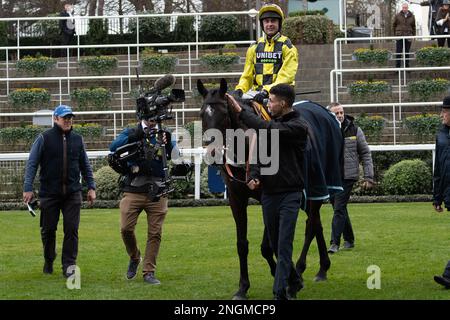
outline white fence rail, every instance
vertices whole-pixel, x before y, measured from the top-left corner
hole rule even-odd
[[[196,13],[178,13],[164,14],[160,13],[154,14],[117,15],[101,16],[74,16],[75,24],[77,32],[76,36],[77,40],[77,46],[80,46],[80,35],[87,31],[85,30],[80,30],[77,21],[92,20],[98,19],[105,20],[120,20],[129,21],[136,20],[136,40],[135,44],[139,46],[140,42],[139,36],[140,34],[140,25],[139,21],[143,19],[167,17],[170,18],[175,19],[180,16],[191,16],[195,18],[195,44],[197,55],[198,57],[198,46],[200,45],[199,36],[199,27],[201,18],[207,16],[247,16],[251,20],[249,33],[249,37],[253,38],[253,25],[256,30],[256,34],[258,37],[261,33],[260,25],[255,19],[257,13],[256,9],[251,9],[247,11],[208,12]],[[0,22],[13,22],[16,36],[16,42],[17,58],[20,58],[20,49],[25,47],[20,47],[20,39],[24,34],[20,32],[21,25],[33,23],[37,21],[52,21],[67,20],[67,17],[19,17],[15,18],[1,18]],[[56,48],[63,49],[67,46],[58,46]],[[46,45],[40,48],[47,47]],[[78,52],[78,59],[79,57],[79,50]]]
[[[195,199],[200,199],[201,165],[203,161],[203,157],[206,152],[206,149],[202,147],[196,148],[185,148],[180,150],[182,157],[191,157],[191,162],[195,164],[194,178],[195,192]],[[369,146],[372,152],[385,151],[432,151],[433,168],[434,168],[435,154],[435,144],[420,144],[418,145],[373,145]],[[5,153],[0,155],[0,168],[8,168],[7,162],[14,166],[19,166],[24,167],[30,153]],[[98,151],[87,151],[88,156],[91,161],[97,159],[102,159],[108,155],[109,151],[102,150]]]

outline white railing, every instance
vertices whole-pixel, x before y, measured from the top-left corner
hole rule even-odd
[[[188,148],[180,149],[181,155],[184,157],[191,157],[191,162],[195,163],[194,175],[195,195],[195,199],[200,199],[201,175],[201,165],[203,161],[203,157],[206,153],[206,149],[202,147],[196,148]],[[385,151],[432,151],[433,168],[434,170],[435,152],[435,144],[423,144],[421,145],[370,145],[369,147],[372,152]],[[29,153],[6,153],[4,154],[0,154],[0,162],[18,161],[25,163],[29,157]],[[99,151],[87,151],[89,159],[105,158],[110,152],[106,150],[101,150]]]
[[[395,68],[391,67],[359,68],[343,68],[343,62],[354,60],[352,58],[344,59],[347,57],[352,57],[351,53],[343,54],[343,45],[349,42],[359,42],[372,43],[373,41],[416,40],[427,40],[431,37],[427,35],[422,36],[410,36],[370,37],[348,38],[339,38],[334,40],[334,69],[330,71],[330,101],[334,101],[339,102],[340,93],[340,89],[347,89],[343,82],[344,75],[350,75],[370,73],[371,75],[382,72],[396,72],[397,76],[396,85],[391,86],[396,89],[391,92],[397,96],[393,102],[380,103],[375,100],[371,102],[362,104],[349,104],[341,103],[346,108],[388,107],[392,108],[393,130],[394,134],[393,141],[395,145],[397,142],[397,121],[402,121],[402,108],[416,106],[438,106],[442,104],[442,101],[420,102],[412,102],[404,101],[404,93],[406,93],[407,81],[408,72],[439,71],[450,71],[450,66],[430,67],[407,67]],[[403,44],[403,52],[401,55],[401,60],[404,66],[407,59],[411,60],[415,52],[405,53],[405,47]],[[433,35],[433,38],[447,38],[449,35]],[[395,115],[398,111],[398,116]]]
[[[1,82],[6,82],[7,95],[9,94],[10,86],[10,82],[15,81],[33,81],[66,80],[68,84],[68,92],[70,92],[70,80],[89,80],[110,79],[114,79],[127,77],[129,81],[129,90],[131,90],[131,79],[137,77],[132,74],[132,68],[139,67],[139,57],[135,60],[132,59],[131,48],[137,48],[155,46],[186,46],[188,50],[188,74],[178,74],[182,77],[188,77],[190,81],[193,74],[192,71],[193,62],[192,64],[193,57],[191,55],[191,47],[198,43],[192,42],[186,42],[184,43],[149,43],[134,45],[126,44],[104,45],[86,45],[78,46],[74,45],[65,47],[68,52],[72,48],[127,48],[127,58],[126,62],[127,68],[127,74],[119,76],[71,76],[70,70],[73,69],[70,65],[71,63],[68,55],[67,57],[65,71],[66,69],[66,76],[62,77],[26,77],[24,78],[10,77],[10,68],[12,64],[9,61],[8,54],[9,50],[15,50],[17,47],[0,47],[0,50],[6,50],[6,59],[5,63],[6,77],[0,79]],[[200,42],[197,44],[203,46],[214,45],[222,45],[230,43],[239,44],[250,44],[254,41],[219,41],[215,42]],[[160,73],[156,75],[142,75],[141,78],[156,78],[162,76]],[[36,46],[27,46],[19,48],[23,49],[42,49],[42,47]],[[209,75],[213,76],[223,74],[225,73],[203,73],[200,75]],[[60,46],[48,46],[46,49],[58,48]],[[189,80],[189,91],[192,87]],[[198,60],[198,56],[194,59]],[[200,74],[194,74],[199,76]]]
[[[134,114],[137,112],[134,110],[117,110],[115,111],[110,110],[106,111],[74,111],[75,115],[113,115],[113,122],[112,126],[113,130],[113,137],[115,138],[120,130],[125,126],[123,115],[126,114]],[[178,132],[179,128],[185,124],[185,113],[199,113],[200,108],[183,108],[179,109],[172,109],[172,113],[174,114],[175,128],[174,135],[178,140]],[[21,117],[28,117],[39,116],[42,120],[42,117],[49,116],[49,122],[52,122],[52,112],[40,111],[42,112],[36,113],[27,112],[21,113],[0,113],[0,119],[3,117],[10,117],[14,116]],[[119,119],[118,115],[122,116]],[[121,121],[119,126],[118,121]]]
[[[74,16],[75,26],[77,26],[77,21],[83,20],[104,19],[136,19],[136,45],[140,44],[139,36],[140,32],[140,28],[139,19],[143,19],[155,17],[170,17],[175,18],[179,16],[191,16],[195,17],[195,31],[196,39],[195,43],[198,57],[198,46],[200,45],[199,38],[199,23],[202,16],[221,16],[230,15],[237,16],[242,15],[250,17],[252,21],[251,25],[256,25],[256,33],[258,37],[261,33],[260,24],[253,21],[257,14],[256,9],[249,9],[251,10],[245,11],[210,12],[194,13],[175,13],[165,14],[161,13],[153,14],[118,15],[102,16]],[[21,34],[20,29],[21,22],[32,21],[30,22],[41,21],[52,21],[67,20],[67,17],[19,17],[15,18],[1,18],[0,21],[11,22],[15,22],[16,36],[16,43],[17,57],[19,60],[20,54],[20,38]],[[80,46],[80,34],[77,33],[77,45]],[[57,48],[62,49],[66,48],[66,46],[57,46]],[[254,30],[250,30],[252,35]],[[45,44],[43,47],[47,47]],[[78,57],[79,59],[79,52]]]
[[[438,67],[418,67],[410,68],[412,67],[404,68],[406,67],[398,68],[369,68],[359,69],[343,68],[343,61],[354,61],[352,58],[344,60],[344,57],[351,57],[352,53],[344,54],[343,51],[343,44],[347,44],[349,41],[354,42],[371,42],[376,41],[378,42],[388,40],[429,40],[430,36],[428,35],[422,36],[398,36],[376,37],[341,38],[334,39],[334,66],[333,73],[336,74],[336,83],[331,86],[330,91],[332,95],[337,88],[343,86],[343,73],[366,72],[386,72],[393,71],[398,72],[398,83],[399,87],[406,85],[407,71],[436,71],[449,70],[450,67],[446,66]],[[412,60],[412,58],[406,56],[415,56],[414,52],[405,53],[405,47],[403,44],[403,51],[401,54],[401,62],[405,65],[406,60]],[[448,35],[433,35],[433,38],[448,38]],[[396,56],[396,53],[392,54]]]

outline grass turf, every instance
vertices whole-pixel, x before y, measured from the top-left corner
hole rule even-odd
[[[238,288],[239,272],[234,223],[229,207],[202,207],[198,208],[170,208],[163,230],[163,237],[158,262],[157,276],[163,284],[159,286],[151,286],[143,282],[141,275],[132,281],[124,280],[128,259],[119,233],[119,210],[82,210],[79,234],[79,253],[77,262],[81,270],[81,290],[69,290],[61,273],[60,265],[62,234],[62,220],[57,233],[57,256],[54,275],[44,275],[42,271],[43,259],[39,231],[39,215],[34,219],[25,211],[1,212],[0,217],[0,299],[225,299],[229,299]],[[349,208],[356,239],[354,249],[341,251],[331,256],[332,265],[326,282],[316,283],[312,280],[318,269],[318,251],[314,240],[308,257],[305,277],[305,287],[298,295],[298,299],[449,299],[450,290],[446,290],[433,282],[433,275],[442,273],[446,262],[450,257],[448,249],[450,244],[450,217],[448,213],[436,214],[429,203],[390,203],[386,204],[351,204]],[[248,235],[250,244],[249,267],[251,284],[249,299],[272,299],[272,279],[268,267],[259,250],[263,226],[260,206],[250,206],[249,210]],[[381,289],[368,290],[366,283],[370,275],[366,269],[371,265],[378,265],[381,271]],[[303,240],[305,215],[300,211],[294,247],[294,262],[298,258]],[[146,217],[143,212],[136,228],[139,247],[144,251],[146,236]],[[325,205],[322,211],[325,238],[329,242],[332,213],[331,205]]]

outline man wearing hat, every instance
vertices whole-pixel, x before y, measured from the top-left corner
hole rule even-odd
[[[265,4],[259,11],[258,15],[261,27],[264,32],[264,36],[258,39],[257,43],[251,45],[247,51],[245,64],[243,72],[233,94],[235,96],[241,97],[243,93],[252,90],[261,91],[253,99],[261,104],[268,97],[271,87],[281,83],[295,85],[295,77],[298,67],[298,51],[289,38],[285,36],[281,35],[281,29],[284,18],[283,10],[277,4]]]
[[[437,133],[435,151],[435,163],[433,177],[433,207],[438,212],[443,212],[442,204],[443,202],[448,211],[450,211],[450,95],[444,98],[440,115],[442,120],[442,126],[439,132]],[[450,288],[450,262],[449,260],[442,276],[435,276],[434,280],[438,283],[446,287],[447,289]]]
[[[71,108],[65,105],[60,105],[54,109],[53,118],[54,123],[53,128],[47,130],[38,136],[32,146],[26,166],[24,184],[23,201],[28,204],[33,198],[33,182],[38,168],[40,165],[40,187],[39,191],[41,215],[40,219],[41,235],[45,260],[43,270],[45,274],[53,274],[53,263],[56,257],[56,232],[61,210],[63,217],[64,238],[62,249],[62,269],[64,277],[69,277],[74,271],[78,250],[78,230],[80,219],[80,211],[82,199],[82,186],[80,182],[80,173],[87,184],[88,189],[87,198],[91,205],[96,198],[93,172],[86,153],[82,136],[72,131],[72,127],[74,115]]]

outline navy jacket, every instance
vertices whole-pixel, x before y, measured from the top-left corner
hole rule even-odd
[[[129,162],[129,169],[133,166],[139,167],[139,170],[137,174],[131,173],[131,171],[126,175],[121,188],[123,192],[142,193],[147,193],[149,188],[147,184],[140,187],[130,186],[133,179],[139,176],[144,176],[160,178],[164,178],[164,173],[162,161],[158,157],[152,160],[146,160],[142,159],[137,161]],[[115,152],[120,147],[143,139],[143,132],[141,123],[140,122],[136,128],[125,128],[110,145],[110,151]],[[175,143],[172,141],[166,145],[166,150],[167,160],[170,160]],[[157,140],[153,137],[150,141],[151,144],[155,144]],[[170,133],[166,132],[168,141],[170,141]]]
[[[38,168],[40,165],[40,184],[39,197],[53,197],[64,196],[76,192],[81,191],[80,173],[87,183],[89,189],[95,189],[95,184],[92,169],[86,153],[82,137],[78,134],[72,131],[64,133],[59,126],[55,124],[54,127],[39,135],[33,144],[26,167],[24,186],[24,191],[27,192],[33,191],[33,182]]]
[[[444,202],[446,208],[450,211],[450,127],[444,125],[437,134],[436,141],[436,147],[435,162],[433,178],[433,203],[440,205]]]

